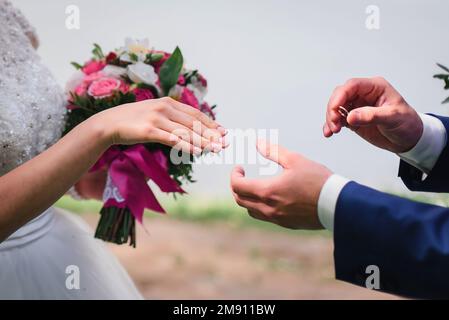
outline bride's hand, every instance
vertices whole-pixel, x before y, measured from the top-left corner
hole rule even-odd
[[[100,128],[108,144],[132,144],[148,142],[155,142],[167,145],[190,153],[199,154],[205,149],[218,152],[225,146],[222,137],[226,134],[226,130],[199,110],[166,97],[161,99],[148,100],[120,106],[106,110],[92,117],[87,121],[93,121],[96,126]]]

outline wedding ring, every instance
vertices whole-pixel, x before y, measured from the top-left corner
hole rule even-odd
[[[349,113],[346,108],[342,107],[344,106],[339,106],[338,109],[339,114],[344,118],[346,119]]]

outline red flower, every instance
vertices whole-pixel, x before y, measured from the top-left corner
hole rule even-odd
[[[186,88],[184,88],[181,95],[180,102],[191,106],[197,109],[199,109],[199,103],[197,99],[192,91]]]
[[[211,117],[214,121],[216,119],[215,114],[211,107],[209,106],[207,102],[204,102],[200,107],[200,111]]]
[[[145,100],[154,99],[154,96],[151,90],[147,89],[137,88],[132,92],[134,93],[136,97],[136,101],[141,101]]]
[[[198,79],[203,87],[207,87],[207,81],[202,75],[198,73],[197,76]]]
[[[179,75],[179,78],[177,83],[182,86],[185,85],[185,77],[183,75]]]
[[[114,52],[110,52],[106,57],[106,63],[109,64],[115,60],[117,59],[117,54]]]

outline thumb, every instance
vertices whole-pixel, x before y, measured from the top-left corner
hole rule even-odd
[[[351,110],[346,119],[349,125],[354,126],[365,126],[370,125],[385,124],[388,120],[388,113],[385,107],[376,107],[366,106]]]
[[[290,151],[287,149],[281,146],[273,144],[268,143],[267,141],[263,139],[259,139],[257,143],[257,149],[260,154],[266,158],[270,160],[279,164],[280,165],[285,168],[287,166],[288,158]]]

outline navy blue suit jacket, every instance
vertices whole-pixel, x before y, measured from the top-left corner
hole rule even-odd
[[[336,277],[341,280],[364,286],[367,278],[371,273],[366,270],[367,266],[375,265],[379,268],[380,290],[404,296],[419,298],[449,298],[449,208],[420,203],[380,192],[351,181],[343,189],[339,196],[336,207],[334,226],[334,238],[335,248],[334,252]],[[423,182],[422,172],[405,162],[400,163],[399,174],[406,186],[412,191],[449,192],[449,142],[431,172]],[[447,133],[449,133],[449,118],[437,116],[445,126]]]

